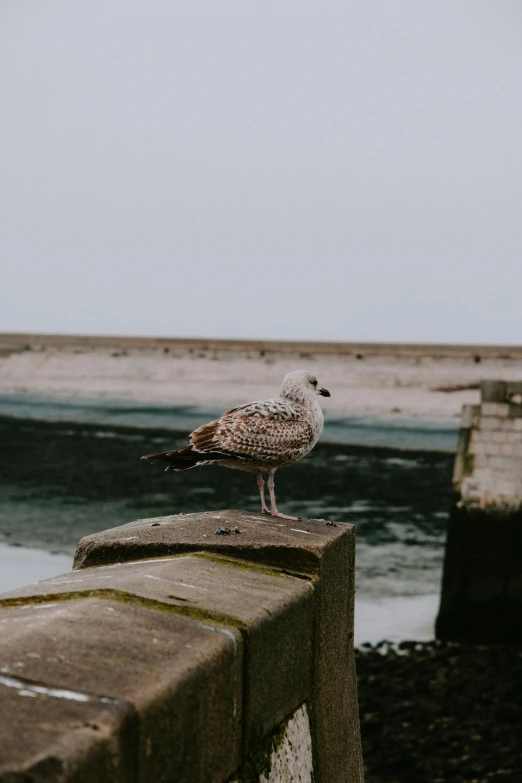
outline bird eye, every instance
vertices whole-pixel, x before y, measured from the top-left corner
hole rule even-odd
[[[317,386],[317,380],[315,379],[313,379],[310,381],[312,385]]]

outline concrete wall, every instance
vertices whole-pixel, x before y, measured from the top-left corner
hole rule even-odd
[[[436,629],[438,638],[459,641],[492,642],[517,642],[522,640],[522,382],[487,382],[482,383],[480,406],[464,406],[453,480],[453,496],[445,558],[441,603]]]
[[[78,547],[73,572],[3,595],[0,600],[0,783],[255,783],[307,783],[358,783],[363,780],[353,648],[354,532],[352,525],[331,525],[322,520],[286,522],[231,510],[143,520],[82,539]],[[217,535],[217,527],[232,532]]]
[[[454,474],[454,490],[460,494],[459,500],[467,506],[484,508],[493,505],[516,509],[522,505],[522,405],[518,401],[522,391],[522,383],[486,382],[482,386],[482,401],[480,406],[466,406],[463,411],[459,444]]]

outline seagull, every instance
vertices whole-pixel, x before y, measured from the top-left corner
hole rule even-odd
[[[315,376],[303,370],[295,370],[285,376],[278,397],[244,404],[225,413],[218,419],[205,424],[193,431],[189,437],[190,445],[171,451],[146,455],[141,458],[153,462],[167,462],[166,471],[180,472],[201,466],[214,464],[233,469],[256,473],[261,502],[261,513],[293,521],[299,518],[286,515],[278,511],[275,498],[274,475],[277,469],[291,465],[306,456],[316,444],[322,431],[324,422],[322,410],[317,396],[330,397],[330,391],[319,386]],[[270,510],[266,507],[263,474],[269,474],[267,483],[271,504]]]

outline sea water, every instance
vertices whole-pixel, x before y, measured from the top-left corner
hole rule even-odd
[[[0,407],[0,453],[0,589],[5,591],[69,569],[76,543],[82,536],[140,518],[229,507],[257,510],[260,502],[254,475],[212,467],[193,470],[183,474],[165,473],[160,466],[140,462],[141,455],[184,445],[188,431],[208,419],[211,412],[189,408],[173,411],[147,406],[119,406],[81,401],[31,404],[26,398],[3,398]],[[336,420],[325,427],[325,437],[303,461],[276,474],[277,506],[286,513],[355,524],[357,536],[356,577],[356,643],[382,639],[431,638],[437,605],[450,493],[456,427],[437,428],[434,423],[382,423],[379,442],[379,422]],[[355,429],[359,443],[350,443]]]

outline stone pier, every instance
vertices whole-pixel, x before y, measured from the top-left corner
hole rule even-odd
[[[454,472],[453,495],[446,550],[440,609],[436,625],[436,634],[439,639],[483,643],[505,642],[510,643],[522,642],[522,382],[487,381],[481,384],[481,405],[464,406]]]
[[[313,783],[363,783],[353,642],[354,526],[315,520],[289,521],[229,510],[142,520],[84,538],[78,547],[72,572],[0,596],[0,783]]]

